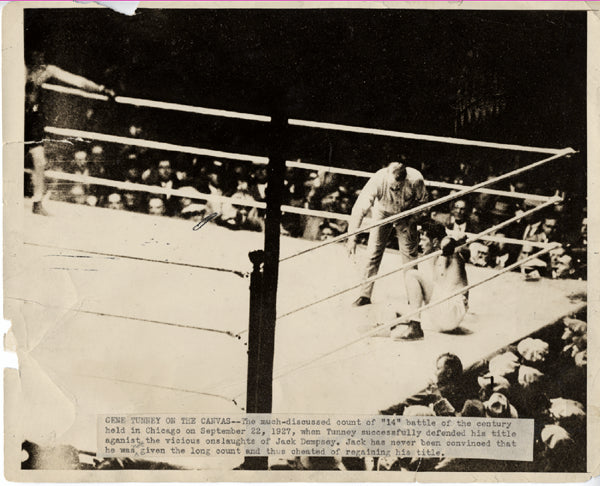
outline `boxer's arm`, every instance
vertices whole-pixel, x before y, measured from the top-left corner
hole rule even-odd
[[[444,259],[444,268],[446,269],[446,273],[451,272],[456,272],[458,279],[463,287],[468,285],[468,279],[467,277],[465,260],[461,254],[457,249],[459,247],[466,241],[466,238],[462,238],[458,241],[453,238],[447,236],[442,239],[440,247],[442,254],[439,258]],[[469,292],[464,293],[466,305],[468,302]]]
[[[101,93],[105,90],[105,86],[97,84],[94,82],[84,77],[71,73],[53,65],[48,65],[46,69],[47,79],[54,78],[66,84],[88,91]]]

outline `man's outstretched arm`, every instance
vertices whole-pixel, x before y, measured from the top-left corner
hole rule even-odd
[[[67,84],[87,91],[110,94],[104,85],[100,85],[84,77],[69,72],[54,65],[48,65],[46,69],[47,70],[47,74],[46,78],[49,79],[53,78]]]
[[[351,233],[359,229],[364,218],[373,205],[377,197],[378,191],[377,182],[373,176],[367,183],[361,191],[353,207],[348,226],[348,233]],[[351,255],[355,253],[356,245],[356,235],[350,237],[347,242],[348,253]]]

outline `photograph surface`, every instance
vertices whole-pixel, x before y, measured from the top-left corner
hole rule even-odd
[[[422,478],[442,483],[460,472],[483,481],[584,480],[593,474],[593,388],[588,385],[588,323],[595,318],[588,300],[588,213],[588,195],[593,199],[594,133],[598,133],[593,45],[600,19],[583,7],[531,9],[449,6],[443,9],[315,4],[315,8],[295,8],[282,4],[141,4],[132,16],[95,6],[20,2],[5,9],[3,19],[4,315],[12,324],[4,345],[17,353],[19,370],[5,370],[5,468],[8,479],[58,481],[201,480],[228,481],[411,481]]]

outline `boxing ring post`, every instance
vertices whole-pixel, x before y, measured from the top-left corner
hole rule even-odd
[[[285,156],[287,129],[287,119],[282,112],[276,109],[270,125],[269,136],[269,162],[267,168],[268,174],[266,196],[266,205],[264,251],[251,252],[249,256],[254,266],[251,278],[250,291],[250,314],[248,352],[248,373],[246,413],[272,413],[272,396],[275,329],[277,314],[276,306],[280,255],[280,231],[286,162]],[[242,469],[268,470],[268,457],[246,456]]]
[[[249,253],[249,257],[253,265],[253,270],[250,276],[250,284],[248,340],[247,378],[246,395],[246,413],[256,413],[260,408],[261,387],[259,367],[261,355],[261,342],[260,337],[262,329],[261,322],[262,321],[263,273],[262,266],[264,262],[264,250],[257,250]],[[241,467],[243,469],[265,469],[264,464],[266,458],[262,457],[246,456]]]
[[[259,355],[259,340],[255,339],[259,335],[260,329],[261,313],[262,305],[263,279],[262,266],[264,262],[264,250],[257,250],[249,253],[249,258],[253,265],[253,269],[250,275],[249,297],[248,356],[246,409],[249,412],[258,408],[258,404],[259,392],[257,384],[257,359]]]

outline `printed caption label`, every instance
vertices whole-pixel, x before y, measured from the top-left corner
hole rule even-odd
[[[217,457],[222,456],[330,456],[346,457],[441,457],[531,461],[533,457],[533,419],[435,417],[369,416],[292,415],[288,414],[206,415],[202,414],[186,415],[99,415],[98,420],[98,455],[104,457],[139,457],[162,459],[177,456]]]

